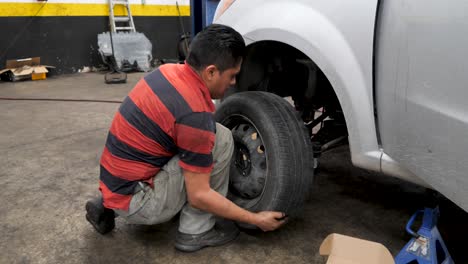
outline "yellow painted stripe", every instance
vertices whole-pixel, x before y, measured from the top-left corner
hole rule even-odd
[[[0,17],[17,17],[40,16],[109,16],[109,8],[108,4],[87,4],[65,3],[50,3],[46,2],[30,3],[20,3],[4,2],[0,4]],[[130,9],[132,13],[132,16],[178,16],[179,14],[176,5],[153,5],[131,4]],[[190,6],[179,6],[181,16],[190,16]],[[125,11],[123,6],[116,6],[114,10],[116,16],[124,15]]]

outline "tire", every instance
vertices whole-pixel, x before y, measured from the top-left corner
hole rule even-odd
[[[235,144],[235,148],[230,170],[230,178],[228,198],[238,205],[250,211],[257,212],[266,210],[281,211],[293,217],[301,213],[313,176],[313,159],[312,146],[306,128],[291,105],[284,99],[271,93],[255,91],[237,93],[226,98],[216,110],[215,117],[218,122],[231,129]]]

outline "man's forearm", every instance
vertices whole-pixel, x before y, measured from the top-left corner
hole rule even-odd
[[[257,225],[257,219],[256,214],[246,210],[238,206],[217,192],[211,189],[209,191],[199,195],[196,200],[192,202],[192,206],[204,211],[212,213],[218,216],[236,221],[244,222],[250,224]]]
[[[184,171],[185,180],[188,200],[192,206],[207,212],[212,213],[218,216],[229,219],[250,224],[257,226],[264,231],[271,231],[277,229],[286,222],[285,214],[281,212],[269,211],[264,211],[256,213],[250,212],[238,206],[219,193],[212,189],[209,184],[210,180],[210,173],[195,173],[188,171]]]

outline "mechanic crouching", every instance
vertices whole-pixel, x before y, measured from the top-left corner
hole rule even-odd
[[[230,163],[234,145],[231,131],[213,120],[213,114],[215,107],[212,100],[222,98],[229,87],[235,84],[246,48],[244,41],[240,34],[230,27],[214,24],[201,31],[192,41],[186,64],[169,64],[163,65],[140,80],[130,92],[121,105],[112,122],[100,162],[100,177],[99,186],[102,196],[86,203],[86,218],[100,234],[106,234],[115,227],[115,216],[123,217],[128,223],[152,225],[168,221],[180,212],[180,219],[175,245],[178,250],[192,252],[208,246],[217,246],[232,241],[240,232],[234,224],[217,224],[215,216],[254,225],[265,231],[275,230],[284,224],[286,220],[281,212],[265,211],[254,213],[241,208],[226,198],[228,188]]]

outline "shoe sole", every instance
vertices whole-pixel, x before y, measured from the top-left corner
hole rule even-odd
[[[97,210],[95,208],[89,201],[87,204],[86,202],[85,208],[87,213],[86,214],[86,220],[93,226],[96,231],[102,234],[99,230],[94,221],[91,220],[89,215],[88,212],[92,212]]]
[[[86,219],[94,228],[97,232],[103,235],[109,233],[114,228],[112,228],[109,230],[103,232],[99,230],[99,228],[94,221],[91,220],[89,215],[88,212],[93,212],[97,211],[97,210],[93,204],[89,202],[87,204],[86,202],[85,208],[87,213],[86,214]]]
[[[224,245],[236,239],[240,233],[238,229],[237,232],[231,237],[226,237],[226,239],[221,241],[214,244],[206,243],[208,244],[202,245],[187,245],[175,242],[175,248],[180,251],[189,253],[197,251],[206,247],[215,247]]]

